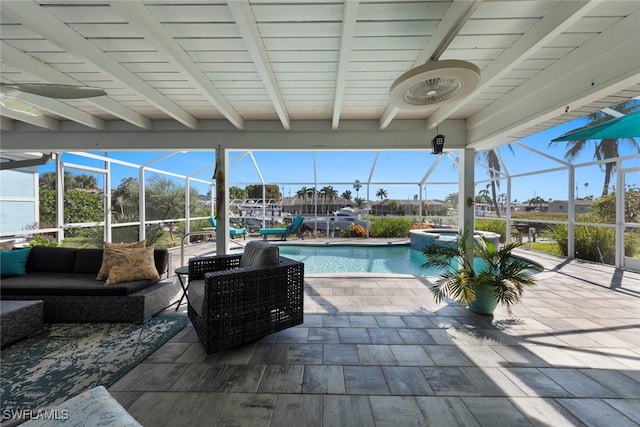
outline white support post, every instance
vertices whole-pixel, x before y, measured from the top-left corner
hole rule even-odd
[[[56,164],[56,228],[58,228],[57,239],[60,245],[64,239],[64,169],[62,159],[62,154],[58,156],[57,155]]]
[[[615,268],[624,268],[625,250],[624,238],[625,232],[625,199],[626,195],[625,180],[625,173],[622,169],[622,162],[619,158],[616,162],[616,170],[618,171],[616,177],[616,208],[615,213],[616,217],[615,222],[615,240],[616,244],[615,251]]]
[[[473,236],[475,228],[474,219],[474,207],[475,185],[474,178],[475,156],[475,150],[471,149],[464,149],[459,151],[459,200],[458,204],[459,214],[459,226],[461,230],[466,229],[468,230],[467,248],[469,248],[466,257],[473,266],[473,245],[474,243]]]
[[[506,197],[506,210],[505,214],[506,218],[506,230],[505,243],[511,243],[511,222],[512,224],[511,215],[512,211],[511,206],[511,199],[512,181],[510,176],[507,176],[506,179],[507,184]]]
[[[185,235],[189,233],[190,231],[190,177],[186,177],[185,180],[185,222],[184,233]]]
[[[575,259],[575,188],[575,167],[571,166],[568,169],[568,225],[567,258],[570,259]]]
[[[146,231],[145,227],[146,221],[146,210],[145,206],[146,202],[145,197],[145,169],[143,166],[139,168],[139,223],[140,221],[139,230],[139,240],[144,240],[146,237]]]
[[[104,180],[104,224],[104,242],[112,242],[112,225],[111,204],[112,200],[111,195],[111,163],[105,160],[105,167],[106,171],[103,176]]]

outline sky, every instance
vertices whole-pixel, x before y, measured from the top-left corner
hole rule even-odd
[[[457,192],[458,172],[454,164],[456,154],[439,156],[431,155],[430,142],[425,141],[425,151],[381,151],[376,159],[376,151],[333,152],[276,152],[256,151],[252,153],[266,183],[279,185],[284,196],[294,196],[302,186],[313,187],[315,174],[318,188],[331,185],[340,193],[350,190],[353,198],[357,196],[352,184],[358,179],[363,185],[358,196],[375,201],[378,189],[385,189],[388,199],[414,199],[421,189],[418,185],[434,162],[439,162],[427,180],[427,186],[422,188],[422,198],[444,200],[448,194]],[[547,200],[568,200],[568,172],[564,169],[538,175],[529,175],[532,171],[562,168],[567,147],[565,142],[550,144],[551,139],[586,124],[585,119],[578,119],[498,149],[507,171],[512,176],[511,201],[524,202],[537,197]],[[166,159],[153,163],[151,167],[208,181],[212,178],[215,159],[215,152],[180,152]],[[260,180],[250,153],[239,151],[229,151],[230,186],[244,187],[250,184],[258,184]],[[576,167],[575,189],[577,197],[600,196],[605,176],[598,166]],[[144,164],[169,154],[164,152],[116,152],[107,154],[111,157],[138,164]],[[113,165],[112,170],[112,188],[116,187],[124,177],[138,177],[137,169]],[[63,162],[101,168],[102,162],[65,152]],[[589,141],[583,153],[572,162],[575,166],[593,161],[596,141]],[[626,174],[628,184],[640,188],[640,172]],[[487,169],[476,166],[476,181],[486,181],[488,177]],[[640,156],[624,162],[623,168],[640,168]],[[620,155],[635,154],[630,144],[622,144]],[[560,160],[556,161],[521,147],[520,143]],[[202,194],[206,194],[209,187],[202,183],[191,183]],[[102,179],[98,174],[69,168],[73,174],[88,173],[96,176],[101,187]],[[39,168],[41,173],[56,170],[53,162]],[[506,193],[507,180],[501,180],[497,194]],[[476,185],[476,194],[487,187],[488,181]],[[145,175],[147,180],[154,174],[149,172]],[[370,186],[365,186],[370,177],[372,182]]]

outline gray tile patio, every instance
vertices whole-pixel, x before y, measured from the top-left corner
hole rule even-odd
[[[610,267],[578,262],[566,262],[558,258],[522,251],[545,266],[536,287],[528,289],[522,302],[509,313],[500,306],[493,317],[475,315],[455,303],[435,304],[429,292],[429,279],[410,276],[345,275],[336,277],[310,276],[305,279],[305,323],[246,346],[206,356],[190,325],[110,388],[110,392],[145,426],[391,426],[629,426],[640,425],[640,274],[617,271]],[[167,310],[167,314],[185,315],[185,305],[179,311]]]

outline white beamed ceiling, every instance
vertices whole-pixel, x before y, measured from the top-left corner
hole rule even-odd
[[[45,116],[37,119],[2,108],[3,149],[14,149],[12,135],[44,129],[48,132],[86,131],[104,133],[127,129],[152,132],[162,127],[194,131],[213,128],[206,121],[223,121],[238,133],[247,132],[249,121],[275,121],[284,133],[296,128],[295,122],[322,121],[333,132],[340,132],[349,121],[375,121],[377,133],[418,119],[430,130],[453,118],[464,125],[467,146],[479,149],[497,146],[605,107],[640,95],[640,1],[401,1],[277,1],[257,0],[217,1],[57,1],[3,0],[0,6],[1,76],[2,83],[42,82],[96,86],[106,90],[108,97],[60,101],[25,95],[22,99],[40,109]],[[461,101],[420,111],[404,111],[389,105],[388,88],[402,73],[435,57],[439,59],[455,59],[473,62],[483,71],[479,90]]]

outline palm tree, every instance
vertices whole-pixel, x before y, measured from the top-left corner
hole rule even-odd
[[[352,194],[350,190],[346,190],[339,196],[347,200],[351,201],[352,197]]]
[[[386,190],[382,188],[380,188],[376,193],[376,197],[381,199],[382,200],[386,198],[387,198],[388,194]]]
[[[307,203],[306,205],[307,194],[308,190],[306,186],[302,186],[296,193],[296,197],[303,200],[303,201],[306,207]]]
[[[391,211],[391,213],[393,213],[397,212],[400,206],[400,204],[398,200],[391,200],[388,205]]]
[[[543,204],[547,203],[546,200],[539,196],[536,196],[528,201],[528,203],[529,205],[534,207],[534,210],[537,205],[541,210]]]
[[[489,177],[491,180],[490,184],[492,197],[491,201],[493,202],[497,216],[500,217],[500,210],[498,206],[497,197],[497,191],[500,187],[500,175],[501,167],[499,159],[496,151],[493,149],[478,153],[481,159],[483,159],[487,164]],[[513,151],[513,150],[509,145],[508,147]],[[488,203],[491,200],[487,200]]]
[[[323,200],[323,205],[324,205],[328,198],[330,200],[335,200],[338,194],[336,190],[331,186],[326,186],[322,188],[321,188],[318,193],[320,198]]]
[[[355,180],[354,184],[353,185],[354,190],[355,188],[356,193],[356,197],[359,197],[359,190],[360,190],[362,186],[359,180]]]
[[[458,193],[449,193],[445,199],[445,202],[449,204],[452,207],[456,207],[458,203]]]
[[[365,200],[364,198],[356,197],[354,200],[355,203],[358,208],[363,208],[365,205]]]
[[[620,138],[618,139],[603,139],[595,142],[595,146],[594,159],[600,161],[615,158],[620,156],[619,149],[625,142],[640,152],[640,146],[635,138]],[[570,161],[576,158],[587,146],[589,140],[577,140],[567,142],[567,150],[564,158]],[[612,177],[616,170],[616,166],[615,162],[608,162],[604,164],[600,163],[600,167],[604,172],[604,181],[603,185],[602,196],[607,196]],[[601,111],[597,111],[586,116],[587,124],[582,128],[570,131],[572,132],[603,123],[612,118],[607,114]],[[613,107],[614,110],[624,114],[629,114],[639,109],[640,107],[634,100]],[[561,141],[552,142],[548,145],[556,144]]]

